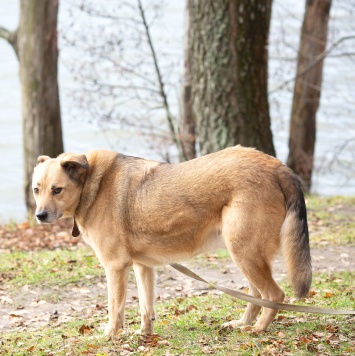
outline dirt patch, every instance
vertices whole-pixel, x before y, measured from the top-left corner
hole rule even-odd
[[[59,324],[73,320],[77,318],[84,319],[100,316],[104,325],[107,315],[106,286],[105,278],[98,278],[92,283],[88,284],[72,285],[61,288],[56,287],[47,288],[24,286],[20,292],[15,293],[5,285],[0,286],[0,332],[8,332],[16,330],[32,330],[51,325]],[[208,280],[233,289],[244,289],[247,285],[247,281],[235,265],[227,258],[218,258],[213,255],[206,258],[198,258],[184,264]],[[185,297],[210,293],[221,293],[209,289],[203,284],[182,275],[169,266],[157,269],[157,300],[164,300],[177,297]],[[335,245],[322,248],[312,249],[313,270],[316,272],[355,271],[355,247],[348,245]],[[127,308],[138,308],[138,295],[135,283],[129,283],[127,301]],[[286,277],[285,266],[280,255],[274,262],[274,277],[278,282]]]

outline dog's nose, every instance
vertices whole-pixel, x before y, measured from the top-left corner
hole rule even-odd
[[[47,219],[48,215],[48,213],[44,211],[41,211],[37,213],[36,216],[39,221],[45,221]]]

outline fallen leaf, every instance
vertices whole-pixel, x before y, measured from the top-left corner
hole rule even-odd
[[[25,222],[21,223],[18,225],[17,226],[19,229],[24,230],[30,228],[30,225],[28,221],[23,221]]]
[[[331,325],[327,325],[326,328],[326,330],[330,332],[331,333],[337,333],[339,331],[339,327],[337,326]]]
[[[325,334],[324,332],[315,332],[311,335],[313,335],[318,338],[322,338],[326,335]]]
[[[328,345],[329,344],[334,345],[338,344],[342,343],[341,342],[340,338],[336,335],[333,334],[329,336],[326,341]]]
[[[313,340],[305,336],[301,336],[299,339],[300,342],[307,344],[311,343]]]
[[[198,308],[194,305],[188,305],[185,309],[186,312],[189,312],[193,310],[197,310]]]
[[[79,329],[79,333],[82,335],[87,335],[91,333],[91,327],[87,325],[83,324]]]
[[[317,294],[317,292],[313,290],[312,289],[309,293],[309,297],[311,297]]]
[[[5,296],[1,296],[0,298],[0,302],[4,304],[6,303],[9,304],[14,304],[14,300],[12,298]]]

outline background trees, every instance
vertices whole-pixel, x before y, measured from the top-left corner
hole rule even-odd
[[[69,3],[63,2],[61,21],[62,75],[64,71],[66,88],[65,112],[68,138],[67,147],[73,149],[72,141],[78,142],[77,137],[71,137],[71,123],[79,132],[83,120],[98,122],[100,128],[131,131],[129,135],[120,131],[115,143],[110,142],[110,147],[125,152],[157,158],[157,153],[166,161],[178,161],[178,152],[169,131],[166,116],[167,111],[161,96],[163,86],[177,139],[184,141],[185,152],[189,159],[199,154],[199,144],[194,144],[199,131],[195,128],[196,116],[192,109],[192,73],[186,70],[184,95],[178,101],[183,59],[179,32],[182,20],[181,4],[167,2],[162,6],[161,0],[140,0],[155,50],[162,81],[160,87],[140,10],[138,1],[99,2],[88,0],[74,0]],[[350,38],[355,26],[344,28],[342,18],[349,19],[348,13],[355,12],[355,4],[343,0],[337,0],[334,15],[330,21],[330,33],[328,49],[323,54],[328,57],[325,81],[327,100],[323,100],[320,127],[327,127],[319,132],[321,137],[317,145],[317,176],[322,182],[321,193],[325,193],[334,179],[319,177],[319,169],[326,173],[330,166],[338,172],[342,168],[340,179],[344,180],[345,170],[350,169],[354,161],[350,147],[354,142],[351,129],[341,130],[343,141],[337,141],[336,130],[328,129],[336,126],[338,121],[332,119],[342,111],[340,120],[346,128],[351,128],[352,101],[350,92],[341,92],[332,72],[341,70],[338,63],[346,57],[350,62],[352,54]],[[298,44],[293,34],[300,30],[300,21],[302,13],[296,0],[273,1],[273,26],[271,42],[269,75],[273,121],[273,129],[278,156],[285,162],[287,158],[287,139],[288,114],[296,75],[295,66]],[[86,149],[101,146],[84,130],[80,145],[74,145],[74,149]],[[249,11],[241,11],[236,5],[243,5],[242,1],[227,1],[221,3],[236,7],[240,22]],[[185,60],[189,69],[191,64],[192,43],[187,40]],[[1,35],[13,43],[18,34],[1,29]],[[201,12],[187,28],[187,34],[203,18]],[[353,71],[349,70],[339,76],[346,77],[350,89]],[[283,27],[275,31],[275,21],[278,25],[284,21]],[[71,67],[72,79],[65,70],[67,66]],[[122,143],[128,136],[134,144]],[[342,38],[346,40],[332,50]],[[326,135],[332,135],[330,146]],[[297,3],[297,11],[289,5]],[[160,26],[165,17],[167,26]],[[333,107],[324,109],[330,101]],[[190,8],[195,5],[194,1],[189,1]],[[209,108],[205,105],[201,108],[207,112]],[[182,123],[187,116],[189,124]],[[93,131],[97,125],[93,125],[88,130]],[[282,44],[278,53],[277,42]],[[275,17],[275,8],[280,13]],[[324,182],[330,184],[324,189]],[[333,97],[337,97],[337,101],[333,103]],[[276,108],[280,106],[280,116]],[[67,110],[70,105],[74,111]],[[217,81],[217,87],[223,84]],[[70,92],[68,87],[76,89]],[[200,49],[204,43],[199,43]],[[189,115],[182,114],[189,111]]]
[[[32,173],[38,156],[44,154],[54,157],[63,152],[63,146],[57,75],[58,48],[57,43],[57,23],[58,1],[26,0],[20,0],[20,17],[18,29],[12,32],[1,27],[0,36],[8,41],[14,49],[19,60],[22,97],[23,137],[25,198],[27,209],[34,209],[34,203],[31,185]]]
[[[164,47],[156,48],[155,33],[151,33],[157,20],[163,16],[161,0],[143,1],[125,1],[100,3],[95,1],[78,0],[73,7],[73,23],[63,36],[64,44],[78,53],[86,53],[85,57],[70,64],[70,70],[78,84],[73,93],[74,104],[85,114],[101,124],[113,124],[147,138],[148,146],[156,151],[163,160],[170,162],[178,157],[185,160],[177,116],[178,100],[172,100],[171,91],[176,90],[177,83],[172,81],[170,76],[171,68],[177,65],[180,58],[165,52]],[[75,22],[77,12],[85,17],[85,27],[79,27]]]
[[[313,167],[315,143],[316,137],[316,114],[319,106],[322,84],[324,55],[327,43],[328,23],[331,4],[331,0],[315,0],[306,2],[306,9],[301,34],[300,46],[298,56],[296,80],[294,90],[291,117],[289,144],[289,153],[287,165],[299,175],[305,184],[306,189],[310,191]]]
[[[239,143],[260,149],[270,154],[275,155],[270,126],[270,120],[267,96],[267,41],[270,22],[271,0],[261,6],[257,2],[226,0],[217,2],[187,1],[186,22],[185,69],[183,95],[179,104],[181,114],[180,119],[172,113],[168,92],[172,90],[168,70],[161,62],[162,57],[166,61],[167,56],[154,50],[154,38],[150,33],[158,7],[153,5],[158,2],[122,2],[119,7],[105,8],[93,2],[79,2],[79,9],[88,16],[89,21],[95,18],[104,21],[109,30],[100,32],[104,34],[99,37],[91,28],[89,32],[71,31],[65,36],[66,42],[76,48],[84,48],[96,62],[89,60],[83,65],[79,63],[74,64],[73,69],[85,92],[76,91],[75,96],[87,107],[92,106],[91,96],[98,90],[107,98],[111,98],[117,103],[108,107],[105,102],[101,108],[97,105],[99,116],[109,121],[116,121],[151,135],[160,146],[165,146],[164,160],[171,161],[171,154],[169,145],[172,141],[178,148],[180,160],[195,158],[196,150],[204,154]],[[139,119],[131,119],[138,114],[134,111],[131,116],[121,113],[121,109],[117,102],[122,102],[125,98],[126,109],[131,103],[140,101],[141,107],[146,107],[146,112],[139,111]],[[151,124],[152,108],[163,108],[166,121],[163,126]],[[102,66],[104,71],[112,73],[108,76],[102,75]],[[195,136],[200,147],[195,148]],[[160,129],[166,126],[165,133]],[[170,137],[165,136],[168,130]]]

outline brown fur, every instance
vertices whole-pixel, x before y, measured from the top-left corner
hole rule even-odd
[[[89,152],[85,155],[63,154],[54,159],[44,156],[39,156],[39,163],[34,172],[33,185],[37,207],[36,214],[41,223],[53,223],[61,217],[74,217],[84,239],[94,250],[106,272],[108,287],[109,322],[105,332],[114,337],[123,326],[128,270],[133,264],[138,286],[141,314],[141,331],[148,333],[153,332],[154,310],[154,274],[153,267],[187,259],[221,245],[227,247],[233,260],[240,268],[250,282],[250,293],[255,296],[279,302],[283,302],[284,294],[272,277],[270,265],[282,242],[290,277],[296,293],[300,297],[307,294],[311,280],[311,270],[306,212],[303,194],[299,182],[292,172],[278,160],[256,150],[236,146],[180,164],[166,164],[122,155],[114,152],[101,150]],[[265,308],[255,326],[255,330],[265,330],[276,314],[275,310]],[[249,304],[241,320],[230,325],[251,324],[259,312],[261,307]]]

